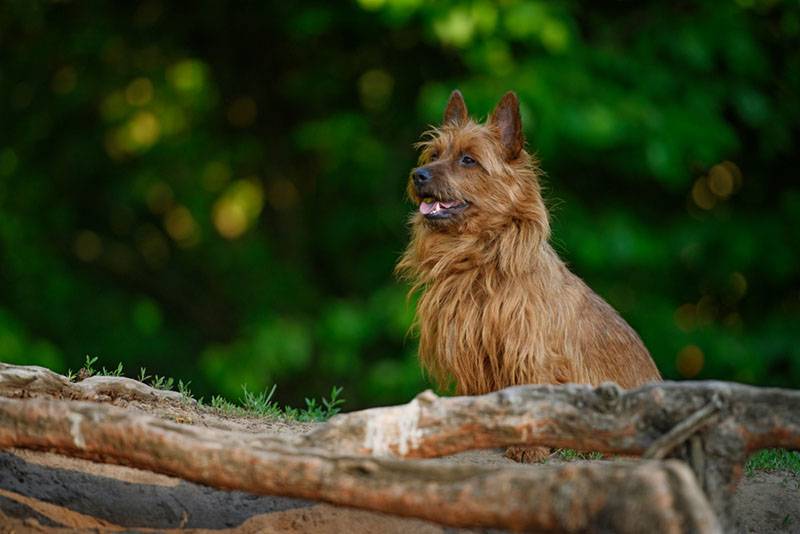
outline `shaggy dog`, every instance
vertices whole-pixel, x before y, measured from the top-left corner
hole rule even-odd
[[[412,238],[396,269],[401,276],[411,281],[413,291],[421,290],[415,323],[420,335],[419,356],[424,369],[443,387],[455,381],[457,394],[478,395],[513,385],[615,382],[626,389],[660,379],[659,372],[639,337],[615,310],[567,268],[548,241],[550,228],[534,159],[525,151],[518,97],[510,91],[501,99],[485,125],[470,120],[461,92],[454,91],[447,105],[442,126],[429,131],[421,143],[420,165],[411,172],[407,194],[420,207],[411,219]]]

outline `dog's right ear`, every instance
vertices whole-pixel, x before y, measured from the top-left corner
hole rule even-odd
[[[468,113],[466,104],[460,91],[454,90],[451,94],[447,105],[444,112],[443,121],[443,126],[449,123],[457,126],[466,123],[468,119]]]
[[[501,142],[505,150],[507,160],[513,160],[518,156],[524,145],[524,136],[522,130],[519,99],[514,92],[510,91],[503,96],[490,117],[488,123],[493,126],[497,127]]]

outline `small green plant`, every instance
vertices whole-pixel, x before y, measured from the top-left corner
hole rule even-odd
[[[140,371],[137,380],[142,383],[147,383],[151,376],[146,373],[146,368],[144,367],[140,367]]]
[[[305,398],[306,406],[306,416],[307,420],[318,421],[323,421],[328,419],[337,414],[341,411],[341,407],[344,403],[344,399],[340,398],[343,388],[341,387],[333,386],[329,398],[327,399],[323,397],[321,400],[321,405],[317,405],[314,399]]]
[[[123,365],[120,361],[116,368],[112,370],[107,370],[104,366],[97,374],[104,376],[117,376],[115,377],[123,376]]]
[[[219,395],[211,396],[210,404],[212,408],[224,413],[229,414],[233,414],[243,412],[243,410],[241,407],[234,404],[223,397]]]
[[[340,398],[343,388],[334,386],[331,391],[330,398],[322,398],[319,404],[316,399],[310,398],[305,398],[306,407],[302,409],[293,408],[288,406],[284,407],[284,416],[288,419],[303,422],[317,422],[326,420],[340,412],[341,406],[345,401]]]
[[[156,374],[152,379],[150,386],[156,389],[167,390],[169,391],[174,389],[174,379],[171,377],[167,377],[161,376]]]
[[[305,408],[295,408],[286,405],[283,409],[273,399],[277,386],[273,385],[270,389],[255,393],[242,385],[243,394],[238,403],[232,402],[219,395],[211,396],[209,407],[229,415],[254,415],[292,420],[302,422],[315,422],[324,421],[339,413],[345,401],[341,396],[343,387],[333,386],[329,396],[318,400],[314,398],[305,398]],[[191,382],[180,380],[176,383],[175,378],[148,374],[145,367],[140,367],[137,380],[154,388],[169,391],[176,389],[185,399],[190,400],[194,398],[190,388]],[[121,362],[114,368],[109,370],[104,366],[97,370],[98,357],[86,356],[85,362],[78,372],[74,373],[71,369],[67,371],[67,378],[72,381],[80,380],[96,375],[124,377],[124,368]],[[202,406],[203,398],[195,401]]]
[[[98,357],[92,357],[87,354],[84,363],[77,373],[73,372],[72,369],[68,369],[66,376],[68,380],[73,381],[82,380],[96,375],[103,376],[123,376],[123,365],[120,361],[115,368],[110,370],[104,366],[99,370],[95,368],[95,365],[98,361]]]
[[[272,398],[276,389],[276,384],[268,392],[265,390],[261,392],[257,393],[250,392],[245,385],[242,385],[243,395],[241,399],[241,404],[245,411],[264,416],[280,417],[282,413],[277,403],[273,402]]]
[[[178,392],[184,397],[188,399],[192,399],[193,397],[192,393],[189,387],[191,383],[191,381],[184,382],[179,379],[178,384]]]
[[[96,374],[96,371],[93,366],[98,361],[98,357],[90,357],[87,353],[85,361],[82,367],[77,374],[82,375],[84,378],[92,376]]]
[[[344,388],[334,386],[328,398],[317,399],[305,398],[306,407],[302,408],[297,408],[286,406],[282,409],[273,399],[277,386],[273,385],[270,389],[258,393],[248,390],[246,386],[242,386],[243,394],[238,404],[229,401],[221,396],[217,395],[211,397],[210,407],[226,414],[247,415],[255,415],[276,418],[280,418],[302,422],[313,422],[324,421],[340,412],[345,400],[340,396]]]
[[[565,461],[588,460],[599,460],[603,458],[602,453],[596,452],[580,452],[573,449],[563,448],[556,450],[556,453],[559,458]]]
[[[745,466],[745,471],[748,476],[752,475],[757,471],[788,471],[800,473],[800,452],[783,449],[764,449],[752,455],[748,460]]]

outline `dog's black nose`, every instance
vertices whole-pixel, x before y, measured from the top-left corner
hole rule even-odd
[[[420,187],[427,183],[431,181],[432,177],[430,170],[424,167],[421,167],[414,170],[412,174],[414,184],[416,187]]]

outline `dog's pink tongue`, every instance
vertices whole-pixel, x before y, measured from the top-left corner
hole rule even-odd
[[[431,213],[440,209],[440,203],[437,201],[435,201],[430,203],[426,202],[421,202],[419,208],[420,213],[424,215]]]
[[[444,209],[448,209],[458,204],[457,201],[435,201],[430,203],[426,202],[421,202],[419,208],[420,212],[424,215]]]

